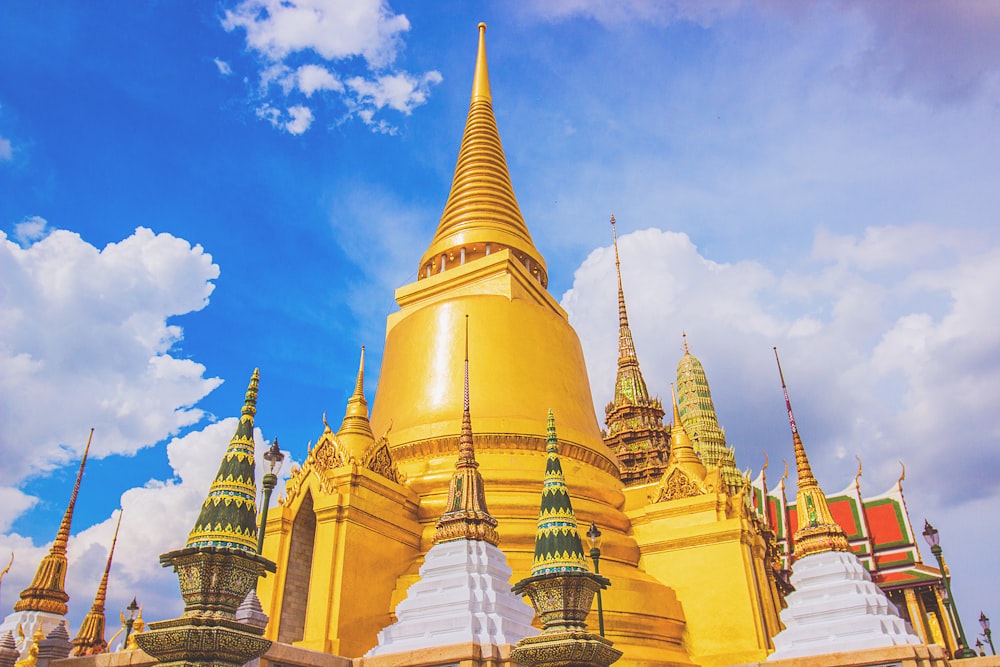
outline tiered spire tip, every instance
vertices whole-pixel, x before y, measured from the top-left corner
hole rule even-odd
[[[438,521],[434,538],[435,543],[463,539],[485,541],[495,546],[500,542],[496,530],[497,520],[489,514],[486,502],[483,480],[475,457],[470,408],[469,358],[469,315],[465,316],[465,355],[463,369],[463,414],[461,431],[459,439],[459,455],[455,471],[450,482],[447,508]]]
[[[531,576],[561,572],[588,572],[576,517],[572,505],[558,454],[558,439],[553,411],[549,409],[547,420],[547,436],[546,445],[547,457],[540,508],[538,518],[534,555]]]
[[[796,511],[798,528],[793,537],[794,545],[794,557],[798,559],[812,554],[830,551],[850,551],[850,547],[843,529],[832,516],[825,496],[811,470],[806,452],[796,424],[776,347],[773,347],[780,377],[793,440],[798,477],[796,500]]]
[[[68,610],[67,604],[69,597],[65,590],[65,580],[68,561],[66,555],[76,501],[78,496],[95,428],[91,428],[70,498],[55,539],[49,553],[43,558],[29,587],[21,592],[20,599],[14,606],[15,611],[42,611],[64,616]]]
[[[257,547],[254,419],[256,412],[259,378],[259,369],[255,369],[250,380],[236,431],[230,442],[197,520],[188,538],[187,547],[220,547],[237,549],[256,554]]]
[[[72,641],[73,647],[71,655],[78,656],[99,654],[106,652],[105,629],[106,625],[105,608],[108,581],[124,510],[119,510],[117,522],[103,575],[98,587],[92,607],[83,620],[76,637]]]
[[[515,195],[493,111],[485,43],[485,23],[478,25],[479,36],[470,107],[450,193],[433,240],[421,259],[419,277],[425,278],[504,249],[510,249],[514,256],[543,287],[547,285],[547,273],[544,260],[532,240]]]

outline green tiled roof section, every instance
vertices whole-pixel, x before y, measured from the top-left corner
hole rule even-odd
[[[547,459],[536,536],[532,575],[571,571],[587,572],[586,562],[575,516],[558,455],[558,439],[556,433],[554,414],[550,409],[548,416],[547,441]]]
[[[256,553],[257,521],[254,446],[253,434],[259,374],[256,368],[250,381],[238,426],[230,442],[197,520],[188,538],[187,547],[212,546],[234,548]]]

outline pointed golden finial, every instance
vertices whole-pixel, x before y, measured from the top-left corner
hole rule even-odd
[[[422,279],[438,274],[466,263],[505,250],[543,287],[547,287],[547,270],[541,254],[534,245],[515,196],[492,106],[485,43],[485,24],[479,24],[479,39],[471,103],[449,196],[433,239],[421,259],[418,274]]]
[[[777,363],[783,390],[787,413],[793,437],[793,444],[798,475],[798,486],[819,486],[812,472],[797,426],[792,409],[776,346],[773,348]]]
[[[863,471],[863,465],[860,456],[856,455],[855,457],[857,461],[858,465],[857,473],[854,478],[854,483],[857,488],[859,488],[859,480],[862,475]]]
[[[365,347],[361,345],[360,360],[354,390],[348,401],[343,422],[337,433],[341,436],[348,433],[356,433],[374,439],[370,426],[369,419],[368,405],[364,393],[364,379]]]
[[[773,347],[781,381],[790,425],[792,432],[798,476],[796,499],[796,508],[798,523],[798,529],[793,536],[794,544],[794,554],[797,559],[813,554],[829,551],[849,551],[850,547],[843,529],[832,516],[825,497],[812,473],[803,443],[799,434],[792,410],[776,347]]]
[[[670,383],[673,411],[673,422],[671,430],[671,437],[670,452],[668,462],[668,469],[670,464],[676,464],[684,469],[688,474],[696,476],[699,480],[704,480],[707,474],[707,470],[695,450],[689,435],[684,427],[680,416],[678,402],[674,383]]]
[[[484,22],[478,23],[479,37],[472,91],[472,102],[479,100],[491,102],[491,95],[487,61],[486,53],[485,34],[487,26]]]
[[[77,656],[95,655],[106,652],[107,644],[104,637],[106,623],[105,608],[108,580],[123,514],[123,510],[119,510],[119,514],[105,569],[97,590],[92,607],[83,620],[77,635],[72,641],[73,647],[70,655]]]
[[[900,459],[899,463],[901,467],[901,474],[897,481],[897,485],[901,487],[902,482],[905,480],[905,476],[906,472],[904,463]]]
[[[353,394],[348,400],[344,418],[336,435],[339,442],[347,456],[359,460],[363,460],[365,452],[371,447],[375,440],[369,419],[368,405],[364,395],[364,379],[365,347],[361,345],[360,361]]]
[[[620,264],[619,251],[617,242],[616,225],[616,219],[612,213],[610,220],[613,233],[615,256],[615,261],[618,285],[618,301],[620,328],[624,329],[629,327],[623,291]]]
[[[470,411],[469,366],[469,316],[466,315],[465,350],[463,392],[463,417],[459,445],[459,455],[455,471],[450,482],[446,510],[438,520],[434,536],[434,543],[463,539],[483,541],[496,546],[500,540],[496,530],[497,520],[488,513],[482,476],[478,470],[479,464],[475,459]]]
[[[50,551],[42,560],[31,584],[19,594],[21,599],[14,605],[14,611],[41,611],[63,616],[67,613],[69,596],[65,590],[65,582],[67,563],[66,551],[75,507],[95,428],[91,428],[76,479],[67,508]]]
[[[463,393],[463,415],[459,447],[460,465],[466,465],[475,464],[475,457],[471,424],[470,401],[469,370],[469,315],[465,314],[465,347]],[[486,24],[481,24],[484,28]]]
[[[690,354],[690,352],[689,345],[687,340],[686,331],[682,331],[682,335],[684,352],[686,354]]]

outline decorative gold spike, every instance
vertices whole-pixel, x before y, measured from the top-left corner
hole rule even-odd
[[[42,560],[30,585],[20,595],[20,599],[14,606],[14,611],[42,611],[62,616],[67,613],[69,596],[65,591],[65,581],[67,565],[66,551],[75,507],[95,428],[91,428],[76,479],[67,508],[50,551]]]
[[[459,440],[459,457],[450,483],[446,510],[438,520],[434,537],[434,543],[463,539],[485,541],[495,546],[500,542],[496,530],[497,520],[488,513],[482,476],[478,470],[479,465],[475,458],[470,408],[469,369],[469,318],[466,314],[465,350],[463,393],[463,414],[461,432]]]
[[[776,347],[774,351],[779,371],[792,435],[798,473],[798,481],[796,497],[796,509],[798,520],[798,529],[794,536],[794,554],[797,559],[816,553],[831,551],[849,551],[850,547],[843,529],[832,516],[825,497],[812,473],[803,443],[799,434],[792,410]]]

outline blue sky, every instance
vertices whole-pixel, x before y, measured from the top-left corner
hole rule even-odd
[[[1000,396],[1000,187],[1000,10],[994,3],[714,2],[277,2],[62,4],[56,9],[16,0],[0,11],[0,368],[0,449],[7,460],[0,481],[0,550],[18,553],[0,594],[0,605],[9,610],[56,531],[90,426],[97,428],[74,527],[69,582],[73,628],[92,602],[119,505],[126,508],[108,609],[138,596],[154,619],[177,613],[176,584],[155,556],[182,544],[230,434],[252,368],[262,368],[257,426],[299,461],[322,430],[322,413],[335,423],[353,386],[359,347],[367,345],[369,400],[376,387],[384,328],[394,289],[411,281],[445,203],[467,111],[478,21],[485,21],[495,111],[521,210],[549,267],[550,291],[565,304],[583,342],[599,417],[613,387],[616,325],[609,214],[619,221],[624,286],[640,361],[649,387],[665,398],[686,329],[693,351],[705,364],[721,420],[742,468],[792,457],[771,345],[779,347],[799,425],[820,482],[831,494],[847,486],[863,458],[862,492],[881,494],[907,465],[905,488],[914,524],[926,517],[939,527],[966,627],[995,601],[1000,579],[983,554],[998,550]]]

